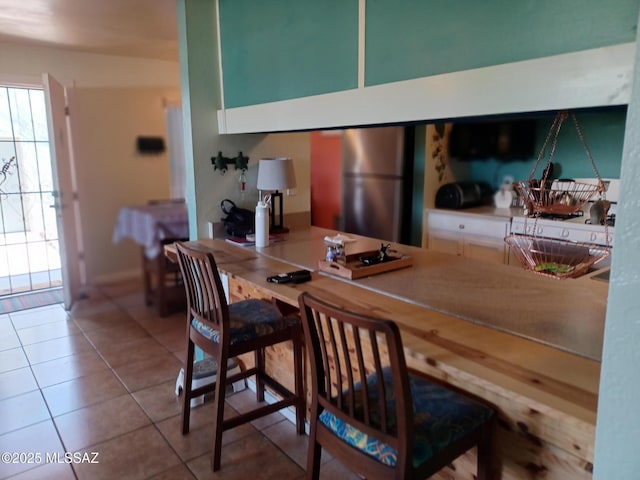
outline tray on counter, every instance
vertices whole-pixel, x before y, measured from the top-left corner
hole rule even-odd
[[[371,250],[347,255],[345,264],[323,260],[319,260],[319,270],[349,279],[356,279],[412,266],[413,262],[412,258],[408,255],[398,254],[393,259],[371,265],[364,265],[360,259],[362,257],[373,256],[379,253],[379,250]]]

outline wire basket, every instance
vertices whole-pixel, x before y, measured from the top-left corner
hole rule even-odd
[[[570,278],[576,278],[586,273],[594,265],[610,255],[611,251],[610,247],[587,243],[571,241],[545,237],[516,234],[511,234],[504,239],[506,243],[525,269],[535,273],[557,279]]]
[[[602,197],[607,189],[602,180],[576,117],[567,111],[560,111],[556,115],[543,145],[531,171],[528,181],[515,182],[514,187],[519,197],[530,215],[541,214],[570,215],[582,209],[586,203],[599,193]],[[556,150],[558,137],[563,123],[570,115],[572,119],[579,138],[598,180],[597,184],[576,182],[572,180],[552,180],[554,166],[552,160]],[[547,162],[541,177],[535,179],[537,168],[547,153],[549,147]]]
[[[521,199],[523,204],[527,207],[530,213],[539,213],[561,215],[570,215],[582,209],[587,202],[592,199],[595,195],[604,191],[605,187],[601,182],[597,184],[568,181],[554,180],[553,182],[541,185],[542,182],[534,180],[528,182],[526,181],[514,182],[514,188]]]

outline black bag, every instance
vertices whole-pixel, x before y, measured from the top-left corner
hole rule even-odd
[[[248,234],[253,234],[255,226],[255,212],[242,208],[237,207],[234,202],[229,199],[226,199],[221,202],[221,209],[227,216],[221,220],[224,223],[227,234],[236,237],[244,237]]]

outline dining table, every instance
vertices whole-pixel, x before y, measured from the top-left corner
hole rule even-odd
[[[126,238],[131,239],[143,248],[147,258],[155,258],[162,252],[161,240],[169,238],[188,238],[189,232],[188,213],[186,203],[182,202],[167,202],[142,205],[124,206],[119,210],[113,234],[113,243],[117,243]]]
[[[185,302],[185,293],[179,269],[175,263],[168,262],[164,254],[163,248],[165,244],[189,239],[189,232],[188,213],[186,203],[178,201],[164,201],[160,202],[151,202],[145,205],[122,207],[118,214],[113,234],[113,242],[117,243],[128,237],[140,246],[145,300],[147,306],[156,305],[160,316],[167,316],[175,310],[184,308]]]

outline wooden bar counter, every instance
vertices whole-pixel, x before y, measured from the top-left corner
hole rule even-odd
[[[222,240],[197,240],[202,247],[212,250],[221,272],[228,275],[231,301],[252,297],[275,298],[296,307],[299,293],[307,291],[342,306],[394,320],[400,327],[408,365],[485,399],[496,407],[500,416],[497,446],[503,479],[591,479],[601,348],[606,305],[607,284],[586,277],[568,280],[556,280],[526,272],[516,267],[479,262],[399,244],[392,247],[413,257],[414,266],[357,280],[346,280],[318,271],[318,262],[325,254],[324,237],[337,232],[312,227],[290,233],[287,239],[262,249],[235,246]],[[433,478],[473,480],[475,471],[475,451],[471,452]],[[292,379],[291,352],[283,348],[269,353],[268,363],[285,384]],[[298,285],[277,285],[266,282],[266,277],[300,268],[314,270],[312,281]],[[347,254],[379,248],[381,241],[348,235],[358,240],[347,245]]]

